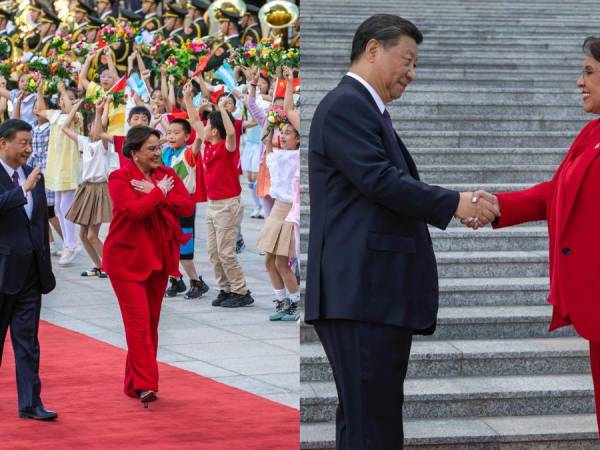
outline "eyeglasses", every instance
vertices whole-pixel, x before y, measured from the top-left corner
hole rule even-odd
[[[145,148],[147,149],[144,149],[150,153],[158,153],[162,151],[162,149],[160,145],[158,146],[151,146]]]

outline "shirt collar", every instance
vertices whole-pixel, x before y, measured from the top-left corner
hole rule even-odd
[[[170,33],[170,36],[172,36],[179,32],[183,30],[183,27],[180,27],[174,30]]]
[[[33,129],[34,131],[39,132],[43,131],[50,126],[50,122],[44,122],[44,123],[36,125]]]
[[[382,115],[385,110],[385,104],[379,95],[376,91],[368,82],[358,75],[349,71],[346,75],[353,78],[359,82],[369,91]]]
[[[8,166],[0,157],[0,162],[8,174],[10,179],[12,179],[13,174],[15,171],[12,167]]]

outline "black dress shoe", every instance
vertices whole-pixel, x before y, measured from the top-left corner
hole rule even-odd
[[[19,418],[30,418],[38,420],[54,420],[59,416],[56,412],[45,409],[43,406],[38,406],[34,407],[29,407],[25,409],[19,411]]]

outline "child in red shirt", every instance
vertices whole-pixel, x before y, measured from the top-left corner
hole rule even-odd
[[[205,127],[192,103],[193,87],[189,83],[185,86],[184,93],[191,124],[196,131],[197,137],[194,143],[196,150],[201,152],[205,189],[208,202],[206,221],[207,227],[207,241],[209,257],[215,273],[215,278],[221,291],[211,305],[231,308],[251,305],[254,301],[246,285],[245,275],[235,252],[235,245],[243,216],[243,207],[241,201],[241,187],[239,179],[239,149],[236,142],[236,134],[232,115],[225,108],[223,101],[219,102],[217,110],[210,113]]]

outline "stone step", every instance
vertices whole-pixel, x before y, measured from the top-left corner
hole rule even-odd
[[[409,149],[413,147],[450,148],[495,147],[523,147],[562,148],[569,147],[577,133],[572,131],[564,132],[557,131],[541,132],[504,132],[484,131],[474,132],[452,131],[418,131],[403,131],[401,138]]]
[[[547,227],[512,228],[508,228],[497,230],[493,230],[489,227],[484,228],[476,231],[464,228],[449,228],[444,231],[435,228],[431,228],[431,233],[435,251],[439,252],[468,251],[546,251],[548,247]]]
[[[580,63],[582,54],[574,53],[577,49],[573,47],[566,49],[553,49],[550,53],[549,51],[543,52],[533,50],[516,49],[510,48],[506,50],[498,50],[491,52],[484,48],[477,47],[467,48],[457,46],[442,52],[439,48],[419,49],[419,65],[424,62],[442,61],[447,60],[457,62],[463,62],[467,60],[474,61],[499,61],[504,62],[508,61],[513,62],[520,58],[527,59],[529,63],[538,61],[542,63],[547,62],[567,62],[576,63],[579,58]],[[325,39],[322,46],[313,46],[305,49],[307,53],[310,57],[331,55],[335,57],[349,55],[351,48],[351,41],[345,41],[331,42]]]
[[[463,227],[450,227],[445,230],[430,227],[435,252],[476,251],[547,251],[548,245],[547,226],[532,226],[530,227],[513,227],[496,230],[486,227],[476,231]],[[305,238],[301,243],[301,252],[307,251],[308,243]],[[300,230],[303,237],[307,237],[310,229],[306,226]]]
[[[454,116],[437,115],[433,117],[417,116],[410,118],[394,118],[395,127],[399,131],[419,129],[420,130],[445,131],[509,131],[514,132],[519,131],[526,132],[531,131],[535,132],[554,131],[571,131],[577,134],[589,121],[583,118],[566,119],[556,118],[543,118],[528,116],[516,116],[512,117],[500,116],[479,117],[473,116],[467,117],[458,115]]]
[[[509,42],[505,40],[478,40],[466,41],[458,43],[451,40],[443,39],[435,39],[428,35],[419,47],[419,53],[433,52],[438,53],[442,50],[446,50],[450,52],[476,51],[501,52],[516,52],[520,51],[527,52],[571,52],[580,50],[581,46],[581,39],[574,39],[564,42],[548,42],[525,40],[521,41],[513,40]],[[303,42],[302,47],[303,51],[317,51],[323,48],[338,47],[343,47],[349,49],[351,45],[347,38],[341,38],[334,36],[330,36],[326,42]]]
[[[464,148],[460,149],[444,148],[411,148],[409,150],[418,167],[436,165],[446,165],[449,161],[456,165],[476,165],[484,161],[488,167],[507,165],[550,165],[557,166],[563,161],[568,149],[538,148]],[[302,148],[304,158],[300,163],[303,170],[307,168],[306,148]]]
[[[533,415],[551,412],[555,414],[590,414],[595,412],[592,381],[590,374],[560,374],[562,375],[457,377],[426,379],[406,379],[405,384],[405,399],[403,411],[406,419],[452,418],[482,416],[510,416]],[[334,420],[337,401],[337,395],[334,383],[330,382],[301,383],[301,422],[328,422]]]
[[[552,309],[551,305],[537,305],[531,306],[510,305],[506,306],[479,306],[439,307],[437,326],[434,335],[429,337],[415,336],[415,341],[424,339],[431,340],[466,339],[507,339],[530,338],[544,338],[549,336],[548,329],[551,317]],[[312,326],[303,322],[300,331],[301,343],[317,342],[318,338]],[[576,333],[572,327],[564,327],[552,332],[552,337],[574,336]],[[483,290],[473,296],[485,297],[487,293]]]
[[[505,132],[487,131],[443,131],[421,130],[402,131],[401,138],[408,149],[428,147],[434,149],[444,148],[448,149],[485,148],[496,148],[500,147],[515,148],[568,148],[578,133],[577,131],[549,131],[545,132],[537,131],[509,131]],[[303,125],[302,135],[306,137],[308,133]]]
[[[435,104],[426,104],[401,100],[390,107],[389,111],[394,121],[429,121],[436,123],[441,120],[452,123],[459,120],[489,121],[510,122],[517,120],[530,121],[534,120],[539,121],[548,120],[567,124],[576,120],[579,125],[593,119],[593,116],[585,114],[582,109],[581,105],[571,103],[567,105],[555,105],[539,104],[535,105],[509,104],[502,104],[474,105],[465,101],[460,104],[448,102]],[[314,108],[309,108],[308,113],[314,112]]]
[[[478,88],[449,91],[433,90],[412,90],[411,86],[402,96],[401,100],[394,102],[392,106],[401,108],[402,103],[427,105],[448,104],[455,104],[464,105],[466,101],[471,105],[489,105],[528,106],[532,104],[539,104],[574,107],[579,105],[582,97],[574,85],[570,92],[558,91],[551,91],[544,89],[538,89],[534,92],[521,92],[524,90],[510,89],[484,89]],[[323,97],[329,90],[323,87],[316,89],[309,85],[305,88],[310,89],[310,95],[303,104],[307,106],[318,104],[317,98]]]
[[[596,418],[595,414],[574,414],[570,415],[556,415],[485,417],[440,420],[436,419],[404,420],[405,443],[404,450],[580,450],[596,450],[598,446],[598,438]],[[303,423],[300,430],[301,450],[335,450],[335,425],[331,423]]]
[[[543,251],[492,251],[436,252],[438,274],[440,278],[495,278],[544,277],[548,276],[548,250]],[[304,279],[306,275],[306,265],[301,266],[301,275]]]
[[[547,301],[549,289],[549,280],[545,277],[531,277],[527,278],[448,278],[439,280],[439,301],[441,307],[458,307],[467,306],[471,307],[484,306],[508,306],[512,305],[525,306],[540,306],[547,305]]]
[[[410,152],[418,167],[425,165],[445,165],[450,161],[454,164],[462,164],[466,165],[479,164],[483,161],[490,166],[510,164],[531,165],[529,164],[552,165],[557,165],[561,163],[567,153],[567,149],[539,148],[474,148],[470,149],[420,148],[410,148]]]
[[[527,183],[540,182],[552,178],[556,170],[557,165],[524,165],[516,164],[512,165],[484,166],[466,165],[465,164],[444,166],[438,165],[418,165],[421,180],[430,184],[449,184],[461,182],[468,183],[490,184],[501,183]],[[308,193],[308,190],[302,190],[303,193]],[[303,165],[305,171],[308,165]]]
[[[436,252],[438,271],[440,278],[468,278],[473,277],[477,278],[492,277],[543,277],[548,275],[548,251],[501,251],[477,252],[471,251],[469,252]]]
[[[419,167],[419,172],[422,180],[428,183],[444,184],[449,183],[468,183],[466,182],[491,184],[496,183],[515,183],[540,182],[552,178],[556,170],[556,166],[552,165],[524,165],[494,166],[469,166],[461,165],[433,166],[423,165]]]
[[[450,69],[468,70],[491,69],[495,68],[507,70],[525,70],[532,71],[537,69],[539,73],[543,73],[554,68],[557,64],[570,68],[573,82],[579,77],[581,64],[583,56],[579,58],[575,57],[559,59],[537,63],[533,62],[525,61],[517,57],[510,59],[494,59],[492,58],[471,60],[467,58],[431,59],[424,58],[419,60],[419,68],[428,68],[435,69],[440,71]],[[302,64],[302,70],[313,70],[313,67],[321,67],[325,65],[329,66],[330,70],[343,70],[348,68],[348,53],[340,53],[335,55],[315,55],[307,54],[303,57]],[[418,75],[420,69],[417,69],[417,77]]]
[[[589,354],[589,343],[580,337],[564,338],[481,340],[415,341],[412,346],[407,375],[407,379],[418,378],[435,378],[481,376],[501,376],[540,375],[578,373],[590,373]],[[300,376],[301,382],[314,382],[333,381],[333,375],[323,347],[320,343],[303,344],[300,350],[301,371]]]

